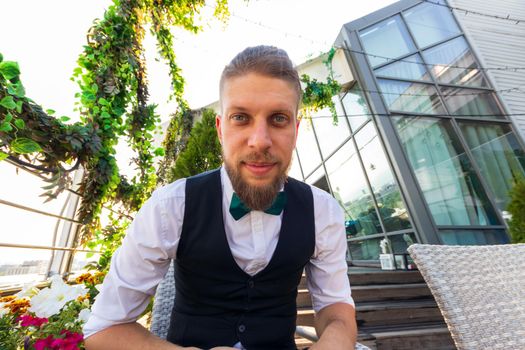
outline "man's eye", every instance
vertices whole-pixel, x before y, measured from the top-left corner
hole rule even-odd
[[[287,122],[289,118],[285,115],[281,114],[276,114],[278,115],[274,115],[273,118],[274,122],[281,124]]]
[[[235,114],[231,116],[230,119],[237,122],[242,122],[247,120],[247,116],[245,115],[239,114]]]

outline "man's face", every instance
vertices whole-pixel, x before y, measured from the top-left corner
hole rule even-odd
[[[261,210],[270,205],[287,173],[296,141],[298,125],[297,114],[298,96],[291,83],[284,80],[253,73],[227,79],[223,84],[221,98],[221,105],[222,115],[216,117],[216,125],[223,152],[224,163],[232,181],[234,189],[245,203],[253,209]],[[271,203],[257,203],[258,198],[242,198],[249,196],[262,197],[268,191],[272,192],[267,200],[262,201]],[[255,191],[252,195],[238,192]]]

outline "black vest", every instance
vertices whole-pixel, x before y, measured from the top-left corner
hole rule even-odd
[[[239,267],[233,257],[227,241],[223,221],[220,171],[216,170],[187,179],[184,220],[175,263],[176,296],[167,341],[183,346],[192,346],[207,349],[217,346],[232,346],[239,341],[249,350],[296,349],[294,339],[296,320],[296,306],[297,288],[304,267],[314,253],[315,239],[315,229],[312,191],[308,185],[290,178],[283,189],[287,194],[287,203],[284,209],[279,239],[273,255],[267,267],[252,277]]]

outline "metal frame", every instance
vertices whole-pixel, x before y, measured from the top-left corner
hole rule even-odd
[[[444,86],[469,89],[471,87],[438,83],[431,73],[429,77],[431,81],[419,81],[415,80],[391,78],[395,80],[424,83],[435,87],[437,94],[443,105],[448,115],[444,116],[430,115],[419,113],[397,113],[389,111],[380,91],[374,71],[365,55],[358,52],[365,52],[358,33],[362,30],[384,20],[397,15],[401,18],[417,51],[399,57],[400,60],[418,53],[426,68],[428,66],[421,52],[429,48],[437,46],[459,37],[464,38],[476,62],[481,65],[480,60],[463,28],[453,12],[452,16],[462,33],[421,48],[417,43],[410,28],[406,23],[404,12],[410,8],[423,3],[418,0],[405,0],[391,5],[364,17],[344,25],[338,38],[337,44],[346,48],[345,55],[363,89],[370,106],[376,115],[373,119],[381,137],[387,154],[390,161],[395,160],[392,165],[406,203],[416,230],[416,235],[422,243],[442,243],[435,223],[408,159],[401,145],[397,132],[389,115],[395,114],[439,117],[449,121],[476,175],[481,182],[481,186],[501,225],[479,226],[439,226],[439,229],[505,229],[504,221],[493,199],[492,192],[481,173],[458,125],[458,121],[480,122],[496,124],[509,124],[513,133],[517,138],[519,143],[523,148],[523,142],[518,134],[511,118],[505,117],[505,119],[463,117],[450,115],[439,86]],[[498,95],[494,90],[490,75],[482,70],[480,71],[489,86],[484,88],[472,87],[474,89],[491,91],[493,96],[504,115],[508,115],[508,111]],[[373,68],[377,69],[383,67],[394,62],[388,61]]]
[[[82,223],[75,218],[78,205],[80,201],[80,195],[76,192],[76,188],[68,189],[69,193],[66,199],[59,215],[40,210],[1,199],[0,204],[9,206],[41,215],[52,217],[57,219],[52,238],[52,246],[46,246],[6,243],[0,242],[0,247],[10,248],[33,249],[47,250],[51,251],[51,255],[49,259],[46,276],[66,273],[71,265],[74,252],[98,252],[84,250],[73,247],[79,227]],[[26,171],[30,174],[42,180],[42,176],[27,169],[13,162],[6,162],[18,168]],[[73,184],[77,184],[81,178],[83,173],[82,169],[75,172]],[[58,233],[61,223],[62,227],[60,235]]]

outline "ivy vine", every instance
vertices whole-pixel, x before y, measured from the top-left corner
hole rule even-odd
[[[71,184],[71,172],[81,167],[85,170],[79,191],[83,197],[78,213],[78,218],[84,225],[79,239],[84,242],[97,230],[101,233],[100,216],[103,204],[110,202],[121,202],[127,210],[132,211],[137,209],[151,193],[157,180],[153,165],[155,157],[162,156],[164,151],[153,146],[153,136],[160,119],[155,110],[155,105],[148,104],[147,74],[145,68],[143,40],[147,26],[156,38],[158,53],[169,65],[173,96],[179,106],[178,123],[185,126],[187,103],[183,100],[184,82],[173,49],[173,37],[169,28],[177,26],[196,33],[201,29],[194,20],[205,4],[205,0],[114,0],[101,20],[97,20],[89,32],[84,50],[78,59],[78,66],[72,75],[80,90],[77,94],[77,110],[81,117],[80,122],[68,124],[68,117],[56,118],[51,110],[46,111],[26,96],[20,77],[20,70],[16,62],[4,61],[0,54],[0,160],[7,159],[23,167],[29,168],[46,178],[50,185],[45,187],[48,198],[54,198]],[[129,180],[120,175],[115,157],[117,141],[124,136],[135,153],[134,161],[139,173]],[[228,15],[228,0],[216,0],[215,17],[226,21]]]
[[[301,75],[301,80],[305,85],[302,97],[302,110],[305,116],[310,119],[312,113],[325,108],[329,108],[332,116],[334,125],[337,125],[338,121],[337,112],[332,97],[338,94],[341,90],[340,84],[334,79],[332,62],[336,52],[335,48],[332,48],[327,54],[327,58],[322,62],[327,68],[329,73],[325,83],[311,78],[305,74]]]

